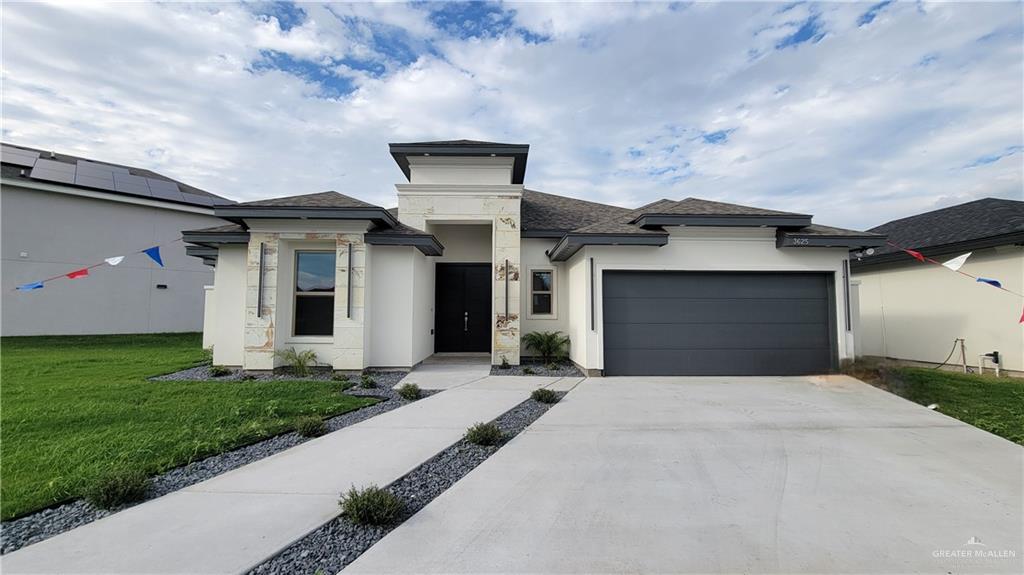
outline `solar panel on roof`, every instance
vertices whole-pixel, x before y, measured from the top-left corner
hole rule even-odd
[[[47,181],[72,184],[75,184],[75,173],[76,169],[75,165],[44,159],[38,159],[35,164],[30,174],[31,178]]]
[[[20,149],[4,145],[0,149],[0,162],[26,167],[33,167],[39,156],[38,152]]]
[[[180,202],[185,201],[176,183],[150,178],[146,178],[148,184],[154,198],[166,199]]]
[[[113,177],[113,172],[107,174],[108,177],[97,177],[80,173],[76,174],[74,181],[76,185],[113,191],[116,191],[115,184]]]
[[[116,172],[113,174],[115,191],[135,195],[147,197],[153,196],[148,185],[146,178],[125,173]]]
[[[79,174],[84,173],[91,174],[116,172],[127,174],[129,173],[127,168],[85,160],[77,160],[77,169]]]

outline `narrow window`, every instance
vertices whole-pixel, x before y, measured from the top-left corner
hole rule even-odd
[[[553,311],[553,270],[535,270],[531,272],[531,315],[552,315]]]
[[[296,259],[294,321],[294,336],[329,336],[333,334],[335,275],[335,253],[327,251],[298,251],[294,254]]]

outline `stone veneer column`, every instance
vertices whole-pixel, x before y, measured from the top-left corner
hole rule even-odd
[[[520,364],[520,231],[518,209],[516,213],[496,216],[493,221],[493,256],[494,282],[492,290],[494,305],[494,319],[492,364],[501,364],[503,359],[514,366]],[[508,300],[506,309],[506,288]]]
[[[279,245],[279,238],[276,233],[250,233],[247,260],[245,309],[244,348],[243,367],[249,370],[273,370],[275,361],[275,321],[277,286],[277,268]],[[258,314],[260,280],[260,252],[263,245],[263,307]]]
[[[335,370],[363,370],[366,366],[364,349],[366,266],[366,248],[362,234],[337,234],[336,239],[336,278],[335,289],[334,334],[332,365]],[[350,249],[352,253],[352,269],[349,275],[349,253]],[[350,311],[348,298],[350,293],[352,301]],[[349,287],[349,278],[351,278],[351,291]]]

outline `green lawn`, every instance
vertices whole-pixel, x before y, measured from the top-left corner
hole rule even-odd
[[[935,410],[1017,443],[1024,446],[1024,381],[1017,378],[973,375],[923,368],[898,368],[893,371],[888,387],[892,392],[922,405],[938,404]]]
[[[0,338],[0,466],[0,516],[6,520],[78,496],[88,483],[114,465],[134,467],[153,474],[288,430],[298,414],[336,415],[377,401],[341,395],[339,383],[287,381],[259,382],[150,382],[144,378],[192,366],[203,359],[200,334],[157,334],[153,335]]]

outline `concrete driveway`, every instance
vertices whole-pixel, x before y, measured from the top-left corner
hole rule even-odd
[[[784,572],[789,573],[1022,572],[1022,447],[849,378],[837,376],[825,378],[610,378],[586,380],[530,428],[348,567],[344,573],[573,573]]]

